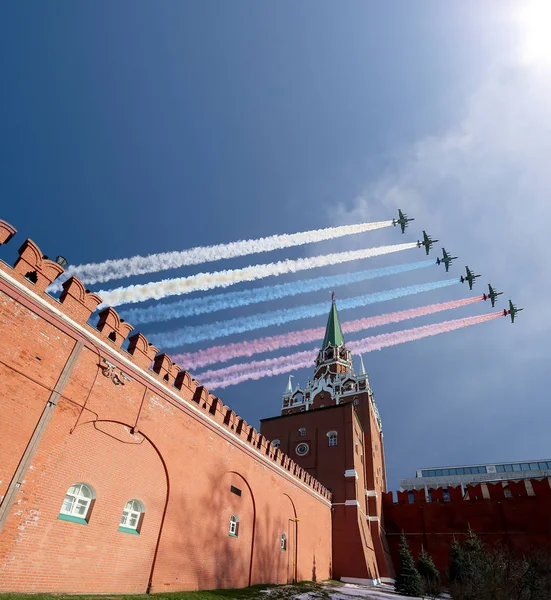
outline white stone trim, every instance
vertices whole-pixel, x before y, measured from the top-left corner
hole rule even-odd
[[[355,477],[355,479],[358,479],[358,475],[355,469],[347,469],[344,474],[344,477]]]
[[[365,492],[366,496],[371,497],[377,497],[378,495],[376,490],[367,490],[366,488]]]
[[[386,577],[381,577],[380,580],[381,583],[394,585],[396,581],[395,579]]]
[[[181,397],[123,355],[112,348],[99,337],[74,321],[59,309],[51,305],[34,292],[0,269],[0,277],[50,311],[87,338],[93,338],[94,343],[100,346],[112,356],[132,369],[139,372],[144,377],[188,410],[196,414],[200,419],[214,428],[219,430],[226,436],[232,438],[238,445],[257,455],[260,460],[283,474],[285,478],[290,480],[315,496],[330,507],[332,503],[310,487],[300,481],[276,463],[265,458],[265,456],[251,445],[245,442],[223,426],[203,414],[200,409],[185,401]],[[50,298],[55,302],[56,298]],[[16,302],[17,298],[11,298]]]
[[[347,506],[359,506],[359,502],[357,500],[353,499],[354,500],[346,500],[344,504]]]
[[[377,516],[368,516],[366,515],[368,521],[374,521],[378,522],[379,521],[379,517]]]

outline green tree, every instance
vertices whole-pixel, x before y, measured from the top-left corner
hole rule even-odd
[[[465,558],[461,544],[454,538],[451,545],[450,551],[449,572],[448,574],[450,585],[455,583],[460,584],[464,581],[465,566],[464,568]]]
[[[413,558],[409,548],[407,540],[404,534],[402,534],[399,549],[400,567],[396,577],[395,588],[397,592],[407,596],[421,596],[422,592],[421,577],[415,566]]]
[[[434,564],[432,559],[425,549],[423,549],[418,559],[417,566],[417,570],[421,577],[423,594],[431,598],[435,598],[439,596],[441,590],[440,579],[440,575]]]

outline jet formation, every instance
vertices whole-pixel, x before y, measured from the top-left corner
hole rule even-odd
[[[398,209],[398,219],[392,219],[393,226],[400,225],[402,234],[404,234],[409,222],[415,220],[414,218],[409,218],[403,213],[401,209]],[[434,243],[440,241],[431,237],[423,230],[423,239],[417,241],[417,248],[424,247],[427,255],[428,255]],[[481,276],[465,266],[466,274],[460,277],[461,284],[467,282],[471,291],[476,279]],[[437,257],[436,262],[437,265],[444,264],[446,272],[449,272],[449,268],[453,261],[459,257],[449,255],[446,250],[442,247],[443,258]],[[494,307],[498,297],[504,293],[497,291],[488,283],[489,292],[482,295],[482,299],[486,301],[490,299],[492,307]],[[517,308],[509,299],[509,309],[503,309],[503,316],[510,316],[512,324],[514,323],[516,315],[524,308]]]

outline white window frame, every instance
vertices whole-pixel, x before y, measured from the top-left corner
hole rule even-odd
[[[128,501],[123,509],[120,522],[119,527],[132,530],[139,531],[141,524],[142,516],[145,512],[144,506],[142,502],[136,499],[132,499]]]
[[[230,519],[230,525],[228,534],[234,537],[238,537],[239,527],[239,519],[237,515],[232,515]]]
[[[286,551],[287,549],[287,539],[285,534],[283,533],[280,538],[280,548],[282,551]]]
[[[326,434],[328,438],[328,444],[331,448],[338,445],[338,432],[336,431],[330,431]]]
[[[77,518],[78,519],[87,520],[89,515],[91,505],[93,500],[95,500],[95,490],[88,484],[79,482],[71,485],[67,491],[60,510],[60,514]],[[83,508],[83,512],[77,512],[78,508]],[[71,503],[69,507],[65,506],[67,502]]]
[[[299,428],[298,433],[299,431],[299,436],[304,437],[305,437],[307,432],[306,429],[307,428]]]

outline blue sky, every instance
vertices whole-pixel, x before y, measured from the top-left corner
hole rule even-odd
[[[345,223],[392,218],[398,206],[417,218],[404,237],[389,229],[334,242],[214,264],[213,269],[416,239],[424,228],[460,257],[452,276],[466,263],[483,273],[477,292],[489,281],[526,308],[514,326],[500,320],[458,332],[368,354],[365,359],[383,421],[390,488],[422,466],[550,458],[547,425],[551,417],[546,375],[549,353],[546,296],[550,293],[547,230],[551,219],[549,158],[551,147],[551,89],[548,63],[519,58],[526,30],[515,17],[522,3],[498,1],[342,2],[121,2],[24,2],[2,6],[0,22],[0,69],[3,85],[0,116],[0,216],[20,229],[19,241],[31,236],[48,255],[64,254],[73,264],[172,250]],[[220,397],[251,423],[279,412],[285,376],[228,387]],[[466,288],[458,286],[421,296],[341,313],[342,320],[468,296]],[[337,298],[441,278],[444,273],[436,268],[337,290]],[[422,259],[420,250],[312,272],[308,276],[356,270]],[[235,310],[227,318],[294,305],[283,301]],[[443,316],[448,318],[485,312],[484,304]],[[182,322],[142,327],[145,334],[181,326]],[[304,302],[330,301],[326,291],[299,298]],[[16,242],[0,250],[0,259],[13,260]],[[170,273],[181,277],[205,269],[192,267]],[[325,324],[323,317],[300,324],[308,328]],[[296,381],[306,381],[309,371],[296,372]],[[289,275],[254,285],[292,280]],[[208,315],[189,322],[208,323]]]

